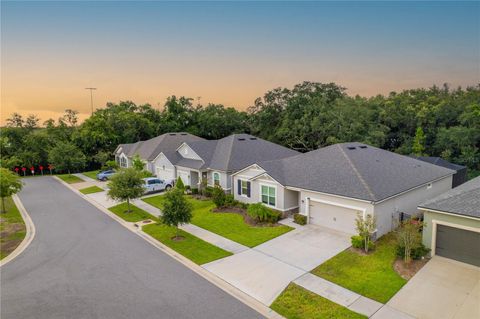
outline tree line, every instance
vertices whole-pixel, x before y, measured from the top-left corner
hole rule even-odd
[[[78,112],[68,108],[59,120],[50,119],[41,124],[34,114],[24,118],[18,114],[13,114],[7,121],[7,127],[1,128],[0,146],[2,154],[1,166],[9,169],[20,166],[28,167],[49,164],[70,157],[71,161],[62,169],[90,169],[99,168],[112,158],[112,153],[118,144],[135,142],[148,139],[167,132],[184,131],[209,139],[218,139],[234,133],[249,133],[299,151],[304,152],[340,142],[358,141],[402,154],[413,155],[439,156],[449,161],[468,166],[471,176],[480,174],[480,86],[452,89],[447,86],[415,89],[371,97],[349,96],[345,88],[333,83],[302,82],[291,88],[276,88],[259,97],[245,112],[218,104],[199,105],[192,98],[171,96],[166,101],[163,108],[159,110],[148,104],[138,105],[130,101],[111,103],[96,111],[82,123],[78,123]]]

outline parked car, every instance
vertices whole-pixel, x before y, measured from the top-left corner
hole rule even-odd
[[[167,190],[171,189],[173,185],[172,181],[167,181],[154,177],[148,177],[150,178],[145,178],[143,179],[144,183],[145,193],[159,192],[160,191]]]
[[[107,180],[117,172],[114,170],[105,170],[107,171],[102,171],[97,174],[97,179],[101,181],[105,181]]]

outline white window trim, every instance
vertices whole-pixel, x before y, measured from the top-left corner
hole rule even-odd
[[[273,184],[261,183],[259,183],[259,196],[260,202],[264,205],[268,207],[277,208],[278,202],[278,192],[277,185]],[[262,196],[262,186],[271,187],[275,189],[275,205],[271,205],[269,204],[263,203]]]
[[[222,186],[221,179],[222,181],[220,172],[214,171],[212,173],[212,186],[214,187],[216,186],[215,181],[215,174],[218,174],[219,180],[219,184],[217,185]]]
[[[436,255],[436,250],[435,252],[436,247],[437,227],[437,225],[442,225],[454,228],[456,228],[464,230],[476,232],[480,233],[480,229],[475,227],[467,226],[462,225],[449,222],[445,222],[440,220],[432,219],[431,224],[432,222],[432,230],[431,249],[431,255],[432,257]]]
[[[244,197],[249,198],[248,193],[248,186],[246,186],[246,189],[247,193],[245,194],[243,194],[243,188],[242,184],[243,182],[248,183],[249,181],[245,179],[237,179],[241,182],[240,185],[241,183],[240,192],[241,193],[240,196]],[[250,189],[251,191],[251,188]]]

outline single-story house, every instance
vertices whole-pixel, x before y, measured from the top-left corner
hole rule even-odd
[[[425,246],[431,249],[431,255],[438,255],[466,263],[472,264],[476,266],[480,266],[480,176],[463,184],[458,187],[425,202],[419,205],[419,209],[423,212],[424,220],[426,226],[423,231],[423,242]]]
[[[176,178],[175,168],[168,159],[169,158],[173,160],[177,158],[176,149],[185,142],[201,141],[205,139],[188,133],[182,132],[177,132],[173,133],[166,133],[145,141],[140,141],[135,143],[123,144],[118,145],[114,152],[116,160],[120,167],[126,168],[132,166],[132,158],[138,154],[141,159],[145,162],[145,169],[149,171],[153,174],[168,180]]]
[[[174,163],[176,167],[177,173],[182,179],[185,184],[195,188],[199,186],[202,180],[206,180],[209,186],[220,185],[226,192],[230,192],[232,187],[231,183],[232,179],[231,174],[249,165],[259,161],[264,161],[283,158],[299,154],[298,152],[282,146],[248,134],[234,134],[218,140],[208,140],[185,142],[177,150],[177,158]]]
[[[449,162],[439,157],[422,156],[416,157],[416,158],[422,161],[428,162],[439,166],[454,170],[456,172],[453,176],[452,183],[452,188],[454,188],[466,182],[467,180],[467,167]]]
[[[451,189],[454,171],[412,158],[360,143],[343,143],[329,146],[310,152],[272,161],[257,162],[242,169],[233,174],[233,194],[237,200],[248,203],[261,202],[274,209],[284,212],[298,212],[306,216],[308,223],[317,224],[350,234],[356,234],[355,221],[357,214],[363,215],[370,214],[377,218],[377,238],[395,228],[401,212],[412,214],[417,213],[417,206],[424,201]]]

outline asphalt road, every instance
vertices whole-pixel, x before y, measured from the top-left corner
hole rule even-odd
[[[125,228],[51,177],[25,179],[26,184],[19,196],[30,215],[36,228],[36,234],[32,243],[20,256],[1,268],[1,319],[18,318],[160,318],[221,318],[236,319],[261,318],[262,316],[244,304],[204,279]]]

